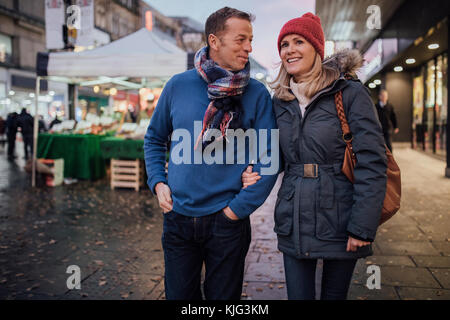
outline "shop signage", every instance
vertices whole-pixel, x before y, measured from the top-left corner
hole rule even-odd
[[[46,41],[46,49],[64,49],[63,32],[63,26],[65,23],[65,8],[63,0],[46,0],[45,5],[45,19]]]

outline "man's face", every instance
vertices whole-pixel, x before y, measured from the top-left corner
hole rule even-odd
[[[386,103],[388,99],[388,95],[387,91],[382,91],[379,96],[380,100],[384,103]]]
[[[226,21],[226,28],[218,36],[212,35],[210,38],[210,47],[214,53],[213,58],[218,65],[227,70],[232,71],[238,71],[243,69],[248,61],[250,52],[252,52],[252,48],[251,44],[253,37],[252,30],[252,26],[250,22],[246,20],[237,18],[231,18]]]

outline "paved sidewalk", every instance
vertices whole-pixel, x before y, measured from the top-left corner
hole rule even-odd
[[[379,228],[374,245],[374,255],[358,261],[349,292],[348,299],[366,300],[383,299],[389,300],[430,299],[450,299],[450,179],[444,177],[445,163],[422,153],[409,149],[396,149],[394,144],[394,155],[402,171],[402,197],[401,210],[389,221]],[[282,256],[277,249],[276,236],[273,231],[273,211],[276,199],[276,193],[280,183],[280,179],[264,205],[252,215],[252,233],[253,239],[247,261],[244,286],[243,299],[287,299]],[[366,273],[369,265],[376,265],[380,267],[381,275],[381,289],[367,289],[366,284],[371,274]],[[317,284],[316,295],[320,293],[321,263],[319,259],[319,271],[316,277]]]

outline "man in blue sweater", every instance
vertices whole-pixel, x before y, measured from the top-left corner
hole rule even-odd
[[[149,187],[157,197],[164,214],[164,222],[162,240],[165,262],[165,290],[167,299],[200,300],[202,296],[200,287],[202,266],[205,262],[204,297],[209,300],[224,299],[239,300],[241,295],[245,260],[251,240],[251,233],[249,215],[262,205],[273,187],[279,170],[278,135],[270,96],[264,85],[250,78],[249,54],[252,50],[252,16],[239,10],[225,7],[212,14],[207,20],[205,30],[208,46],[198,51],[195,57],[195,68],[174,76],[166,85],[159,100],[146,134],[144,148]],[[241,175],[252,162],[254,171],[261,174],[260,182],[242,189]],[[167,175],[165,171],[166,153],[170,137],[170,155]],[[251,154],[251,150],[259,150],[258,156]],[[236,137],[245,143],[234,143]]]

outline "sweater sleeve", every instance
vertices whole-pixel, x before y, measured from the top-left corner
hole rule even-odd
[[[257,135],[258,145],[261,146],[261,141],[267,141],[265,148],[266,152],[262,152],[258,147],[258,157],[257,162],[253,167],[253,171],[259,173],[261,178],[258,182],[240,191],[228,205],[237,216],[242,219],[248,216],[264,203],[264,202],[269,195],[276,181],[281,165],[279,152],[278,131],[273,111],[271,98],[266,89],[264,93],[259,96],[256,107],[256,116],[254,125]],[[260,129],[267,131],[267,136],[261,134]]]
[[[157,183],[162,182],[167,184],[167,179],[165,170],[167,146],[171,134],[173,130],[170,111],[171,109],[172,81],[169,81],[163,90],[156,107],[144,138],[144,155],[147,174],[148,178],[147,183],[151,191],[156,194],[154,189]]]

